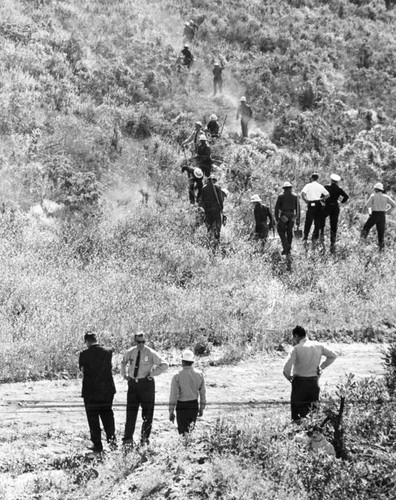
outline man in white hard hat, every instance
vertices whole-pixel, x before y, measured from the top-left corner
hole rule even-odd
[[[278,196],[275,206],[275,219],[277,223],[277,228],[282,244],[283,249],[282,254],[285,255],[290,255],[292,246],[294,223],[296,223],[298,228],[300,224],[300,205],[298,197],[296,194],[292,193],[292,184],[288,181],[283,184],[283,193]]]
[[[312,221],[314,224],[314,230],[312,236],[312,242],[315,243],[319,238],[320,229],[322,228],[324,202],[330,195],[328,191],[318,181],[319,176],[316,172],[311,175],[311,182],[306,184],[301,192],[301,196],[307,206],[307,209],[304,227],[304,234],[303,241],[307,241],[312,224]]]
[[[169,418],[172,423],[175,419],[175,408],[178,430],[179,434],[184,435],[193,429],[195,425],[197,417],[202,416],[206,405],[206,392],[204,376],[201,372],[193,368],[194,358],[194,353],[190,350],[184,350],[181,357],[182,370],[173,376],[171,386],[169,404]]]
[[[339,200],[340,196],[342,204],[346,203],[349,198],[349,196],[343,189],[339,187],[339,182],[341,178],[338,174],[332,173],[330,177],[332,183],[323,187],[329,192],[330,196],[325,200],[325,204],[322,216],[322,226],[320,232],[321,237],[323,240],[325,226],[327,217],[330,219],[330,252],[335,253],[335,247],[339,216],[340,212]]]
[[[196,150],[199,144],[199,137],[202,135],[203,131],[203,126],[201,121],[196,121],[194,125],[194,129],[187,139],[182,143],[182,148],[183,148],[189,144],[192,144],[193,148],[193,152],[196,152]]]
[[[238,108],[237,113],[236,119],[242,118],[241,119],[241,123],[242,137],[248,137],[248,127],[249,123],[253,116],[253,113],[251,107],[247,104],[245,95],[240,98],[240,104]]]
[[[201,169],[197,167],[186,164],[184,164],[181,170],[183,174],[183,172],[187,172],[188,176],[188,184],[189,200],[191,204],[200,203],[201,194],[203,186],[203,173]]]
[[[207,142],[207,138],[204,132],[199,137],[199,144],[197,148],[197,160],[199,168],[201,169],[206,177],[209,177],[212,171],[212,167],[213,163],[211,156],[211,149]]]
[[[209,133],[211,138],[218,138],[219,136],[219,131],[220,127],[219,125],[217,116],[214,114],[212,114],[208,123],[205,130]]]
[[[384,194],[384,187],[382,183],[379,182],[374,185],[374,192],[369,198],[365,205],[364,210],[368,210],[370,214],[368,219],[364,225],[361,234],[362,238],[366,238],[371,228],[375,225],[377,230],[379,250],[383,250],[384,246],[384,238],[386,223],[386,215],[390,214],[396,206],[395,201],[389,196]]]
[[[274,220],[271,213],[270,208],[263,203],[259,195],[256,194],[251,197],[251,202],[254,206],[254,214],[255,222],[254,239],[262,241],[264,247],[267,240],[269,231],[275,228]]]

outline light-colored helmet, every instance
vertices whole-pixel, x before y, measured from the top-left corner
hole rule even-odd
[[[210,117],[210,121],[217,121],[217,116],[214,114],[213,113]]]
[[[214,66],[220,66],[220,64],[217,60],[215,63],[214,61]]]
[[[287,181],[283,184],[282,188],[291,188],[292,186],[293,185],[289,182]]]
[[[195,359],[194,354],[191,350],[187,349],[182,352],[181,360],[183,361],[194,362]]]
[[[203,126],[201,121],[197,121],[196,120],[195,125],[199,125],[201,128]]]
[[[201,134],[199,137],[199,140],[202,141],[207,141],[207,138],[205,134]]]
[[[375,189],[379,190],[384,191],[384,188],[382,183],[380,182],[379,182],[374,185],[374,189]]]
[[[338,182],[342,179],[341,178],[338,174],[333,174],[335,173],[331,174],[330,179],[336,182]]]
[[[262,201],[260,197],[258,197],[260,196],[256,194],[252,196],[250,202],[251,200],[251,203],[259,202],[261,203]]]
[[[184,44],[184,48],[189,48],[189,44]]]
[[[197,167],[195,167],[193,172],[195,177],[197,178],[201,178],[203,177],[203,173],[201,169]]]
[[[246,102],[246,97],[244,96],[243,95],[240,99],[241,102]]]

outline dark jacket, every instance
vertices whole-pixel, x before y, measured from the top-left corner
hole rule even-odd
[[[256,233],[260,233],[267,229],[272,229],[274,226],[274,221],[271,213],[268,207],[261,203],[256,203],[254,209],[254,215],[256,224],[255,231]]]
[[[300,205],[299,201],[298,196],[290,191],[291,192],[285,191],[279,195],[275,205],[275,217],[276,221],[279,221],[280,216],[283,215],[296,220],[298,225],[300,221]]]
[[[211,148],[205,143],[207,142],[202,142],[204,143],[200,143],[197,148],[197,154],[200,159],[200,160],[204,160],[206,162],[211,162]]]
[[[216,211],[223,212],[223,194],[220,187],[218,185],[214,184],[212,180],[209,178],[207,184],[203,187],[202,191],[201,200],[201,204],[205,211]]]
[[[189,49],[185,47],[181,52],[186,60],[193,61],[194,59],[193,55],[192,54]]]
[[[222,72],[224,69],[223,67],[219,66],[215,66],[213,70],[214,80],[218,81],[222,80]]]
[[[252,118],[253,114],[251,107],[244,102],[242,102],[239,106],[237,112],[237,119],[240,116],[245,119],[249,119]]]
[[[325,201],[325,206],[328,207],[332,206],[334,207],[338,206],[338,201],[339,197],[342,197],[341,202],[341,203],[345,203],[349,198],[349,195],[344,192],[337,184],[333,183],[329,185],[324,186],[327,191],[329,192],[330,196]]]
[[[211,135],[218,135],[220,127],[218,122],[214,120],[210,120],[207,125],[207,129]]]
[[[116,392],[115,386],[112,373],[112,350],[95,344],[80,353],[79,360],[79,368],[83,370],[82,396],[85,401],[89,401],[98,402],[111,400]]]

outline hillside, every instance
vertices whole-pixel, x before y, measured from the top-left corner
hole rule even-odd
[[[395,342],[396,312],[396,212],[387,217],[385,251],[378,252],[374,231],[364,243],[359,236],[367,215],[361,211],[376,182],[381,181],[392,198],[396,192],[396,10],[394,0],[250,0],[244,3],[236,0],[3,0],[0,4],[0,336],[0,381],[10,383],[54,379],[40,382],[50,393],[52,384],[68,384],[78,374],[77,359],[86,330],[98,330],[101,342],[114,347],[114,371],[118,375],[120,356],[131,344],[134,331],[147,331],[152,346],[177,361],[181,349],[193,348],[201,364],[216,359],[209,382],[223,398],[226,389],[215,380],[217,373],[249,376],[249,363],[277,354],[279,367],[296,323],[305,326],[313,337],[331,342],[368,343],[378,375],[378,356],[383,344]],[[301,433],[331,416],[324,433],[336,440],[332,427],[341,397],[347,396],[343,428],[344,460],[315,455],[294,444],[296,430],[280,412],[237,409],[232,418],[225,412],[183,443],[170,433],[127,455],[119,450],[98,460],[77,450],[88,434],[80,407],[77,428],[59,412],[60,427],[35,427],[34,419],[22,423],[2,421],[0,464],[0,500],[110,498],[279,499],[342,500],[395,498],[394,398],[395,360],[389,355],[384,378],[344,379],[331,389],[330,402],[301,429]],[[324,184],[335,171],[350,199],[341,211],[336,254],[330,254],[328,229],[323,246],[315,250],[294,240],[292,259],[285,260],[279,238],[271,235],[264,250],[251,238],[253,223],[252,194],[258,194],[272,209],[284,181],[289,180],[298,194],[315,170]],[[224,205],[228,219],[217,252],[210,247],[200,211],[189,204],[187,178],[180,170],[189,153],[180,148],[198,119],[205,123],[214,112],[225,126],[213,149],[219,183],[230,191]],[[195,61],[190,71],[179,64],[184,21],[192,19],[200,26],[191,47]],[[243,140],[235,112],[243,94],[255,113],[249,137]],[[224,60],[224,94],[214,98],[212,67],[215,60]],[[50,442],[71,446],[68,451],[46,448]]]

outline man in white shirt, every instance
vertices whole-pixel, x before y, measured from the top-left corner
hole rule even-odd
[[[375,225],[377,230],[379,249],[383,251],[384,245],[384,239],[386,223],[386,215],[390,213],[396,206],[395,201],[387,195],[384,194],[384,188],[382,183],[379,182],[374,185],[374,193],[369,198],[365,205],[364,210],[369,210],[370,214],[368,219],[364,225],[361,234],[362,238],[366,238],[371,228]]]
[[[328,191],[318,181],[319,176],[316,172],[311,175],[311,182],[305,185],[301,193],[302,198],[307,205],[307,209],[304,228],[304,234],[303,241],[307,241],[312,224],[314,221],[314,230],[312,236],[313,243],[319,239],[319,235],[323,222],[323,214],[324,202],[330,195]]]
[[[312,407],[318,402],[320,390],[318,380],[323,370],[335,361],[337,355],[321,343],[311,341],[307,336],[304,328],[300,326],[296,326],[293,330],[293,347],[284,365],[283,374],[292,383],[291,402],[291,413],[293,421],[297,421],[306,416]],[[321,362],[322,356],[325,356],[325,360]]]
[[[133,445],[133,438],[139,406],[142,408],[142,415],[141,444],[148,444],[152,425],[154,411],[155,397],[155,388],[154,377],[159,375],[167,370],[168,365],[152,348],[145,346],[146,336],[142,331],[134,335],[136,346],[126,351],[121,362],[121,376],[128,381],[127,406],[127,411],[125,429],[123,441],[125,445]]]
[[[183,435],[191,431],[195,424],[198,415],[202,417],[206,402],[206,394],[205,381],[202,373],[193,368],[194,358],[194,353],[190,350],[185,350],[182,354],[181,360],[182,362],[182,370],[175,374],[172,380],[169,403],[169,419],[173,422],[175,418],[174,410],[176,409],[178,432]]]

